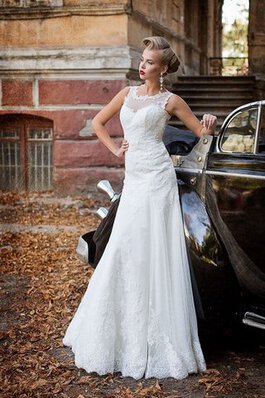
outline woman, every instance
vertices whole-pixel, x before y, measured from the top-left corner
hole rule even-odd
[[[171,159],[162,141],[162,136],[166,123],[172,115],[177,116],[191,130],[197,135],[213,134],[216,124],[216,116],[204,115],[202,125],[193,114],[187,104],[178,96],[166,90],[163,86],[163,76],[178,69],[179,61],[167,41],[161,37],[152,37],[142,40],[145,48],[142,54],[139,70],[140,78],[145,82],[142,86],[124,88],[93,118],[93,127],[101,142],[118,157],[125,155],[125,173],[124,184],[110,238],[103,254],[93,274],[79,307],[68,328],[63,341],[65,345],[70,346],[75,354],[75,364],[89,372],[94,371],[101,375],[119,370],[123,376],[130,376],[136,379],[154,377],[158,378],[173,377],[177,379],[185,378],[188,374],[205,370],[205,363],[198,337],[196,316],[194,307],[187,255],[175,173]],[[119,148],[110,137],[105,126],[106,122],[119,111],[125,138]]]

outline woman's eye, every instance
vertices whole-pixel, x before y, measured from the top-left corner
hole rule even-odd
[[[153,62],[151,61],[146,61],[148,64],[153,65]],[[139,63],[140,62],[141,63],[145,62],[144,59],[140,59]]]

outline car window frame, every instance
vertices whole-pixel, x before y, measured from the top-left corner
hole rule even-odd
[[[264,152],[260,152],[258,151],[259,147],[259,140],[261,133],[261,121],[262,113],[263,111],[265,116],[265,100],[264,100],[260,101],[259,117],[258,122],[258,126],[257,143],[255,155],[260,156],[261,156],[265,157],[265,150]]]
[[[262,110],[262,106],[265,106],[265,100],[259,100],[261,101],[250,102],[252,103],[245,104],[233,110],[225,119],[218,134],[215,146],[214,152],[224,155],[241,156],[241,155],[246,156],[254,156],[252,155],[264,156],[265,153],[258,153],[258,140],[260,132],[261,114]],[[230,122],[238,113],[251,109],[252,108],[258,108],[257,123],[255,134],[254,147],[253,152],[239,152],[225,151],[221,149],[221,141],[224,133],[227,127]]]

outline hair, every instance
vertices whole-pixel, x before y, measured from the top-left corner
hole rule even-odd
[[[143,38],[142,43],[145,47],[146,48],[150,50],[161,50],[162,52],[162,59],[161,61],[163,65],[167,65],[168,67],[167,73],[173,73],[177,71],[180,64],[179,58],[177,56],[171,47],[168,41],[162,37],[160,36],[153,36],[151,37]]]

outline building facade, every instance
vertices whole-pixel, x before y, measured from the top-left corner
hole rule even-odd
[[[175,82],[180,74],[195,75],[209,73],[208,61],[210,57],[221,57],[221,20],[222,0],[100,0],[96,2],[89,0],[0,0],[0,128],[2,189],[53,190],[62,195],[68,194],[93,192],[99,179],[109,178],[116,189],[120,189],[124,173],[123,160],[116,157],[99,142],[91,127],[91,119],[123,86],[139,83],[137,70],[141,52],[140,41],[146,36],[161,35],[168,39],[182,62],[178,72],[170,78]],[[121,142],[123,132],[117,115],[107,125],[109,133],[117,143]],[[256,50],[265,35],[262,31],[257,37],[250,33],[253,58],[252,68],[256,71]],[[252,0],[252,6],[259,4],[259,0]]]

